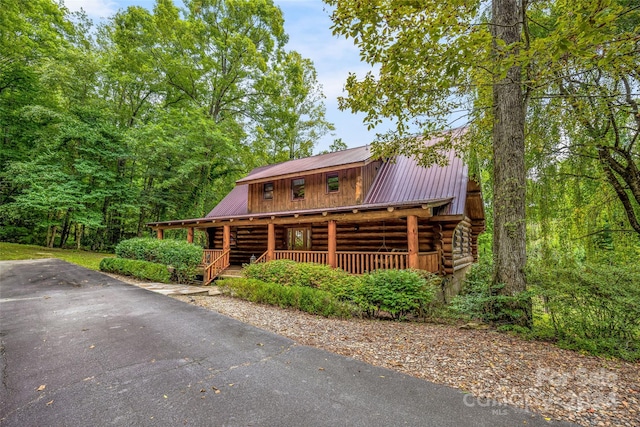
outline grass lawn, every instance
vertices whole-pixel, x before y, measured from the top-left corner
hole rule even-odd
[[[20,260],[50,258],[56,258],[94,270],[99,270],[99,264],[102,259],[106,257],[114,257],[113,254],[100,253],[84,251],[42,247],[33,245],[28,245],[0,242],[0,260]]]

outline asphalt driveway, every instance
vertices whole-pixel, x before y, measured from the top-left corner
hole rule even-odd
[[[0,426],[168,425],[231,426],[540,426],[550,424],[540,417],[472,397],[455,390],[309,347],[297,345],[292,341],[218,314],[116,280],[108,276],[57,260],[49,260],[0,262],[0,365],[2,377],[0,388]]]

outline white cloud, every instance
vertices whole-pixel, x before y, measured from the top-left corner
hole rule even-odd
[[[84,10],[89,17],[94,18],[107,18],[114,14],[118,8],[118,4],[116,2],[109,0],[64,0],[64,4],[69,10],[74,11]]]

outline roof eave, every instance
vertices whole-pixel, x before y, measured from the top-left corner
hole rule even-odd
[[[244,185],[268,182],[283,179],[300,177],[323,173],[336,171],[350,168],[366,166],[371,161],[367,160],[320,168],[303,171],[293,172],[285,174],[276,175],[253,179],[249,176],[236,181],[236,185]]]
[[[268,212],[203,218],[149,223],[145,225],[153,229],[198,227],[198,225],[211,224],[217,222],[232,222],[238,220],[271,219],[289,217],[303,217],[307,215],[321,214],[325,215],[339,213],[351,212],[356,213],[361,211],[388,210],[403,209],[419,207],[423,209],[427,209],[445,205],[454,199],[450,196],[449,198],[404,202],[400,203],[396,202],[364,205],[357,205],[327,208],[322,208],[294,211]]]

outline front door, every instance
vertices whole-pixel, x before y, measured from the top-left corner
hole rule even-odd
[[[297,227],[287,229],[287,246],[288,250],[309,250],[311,247],[311,229],[308,227]]]

